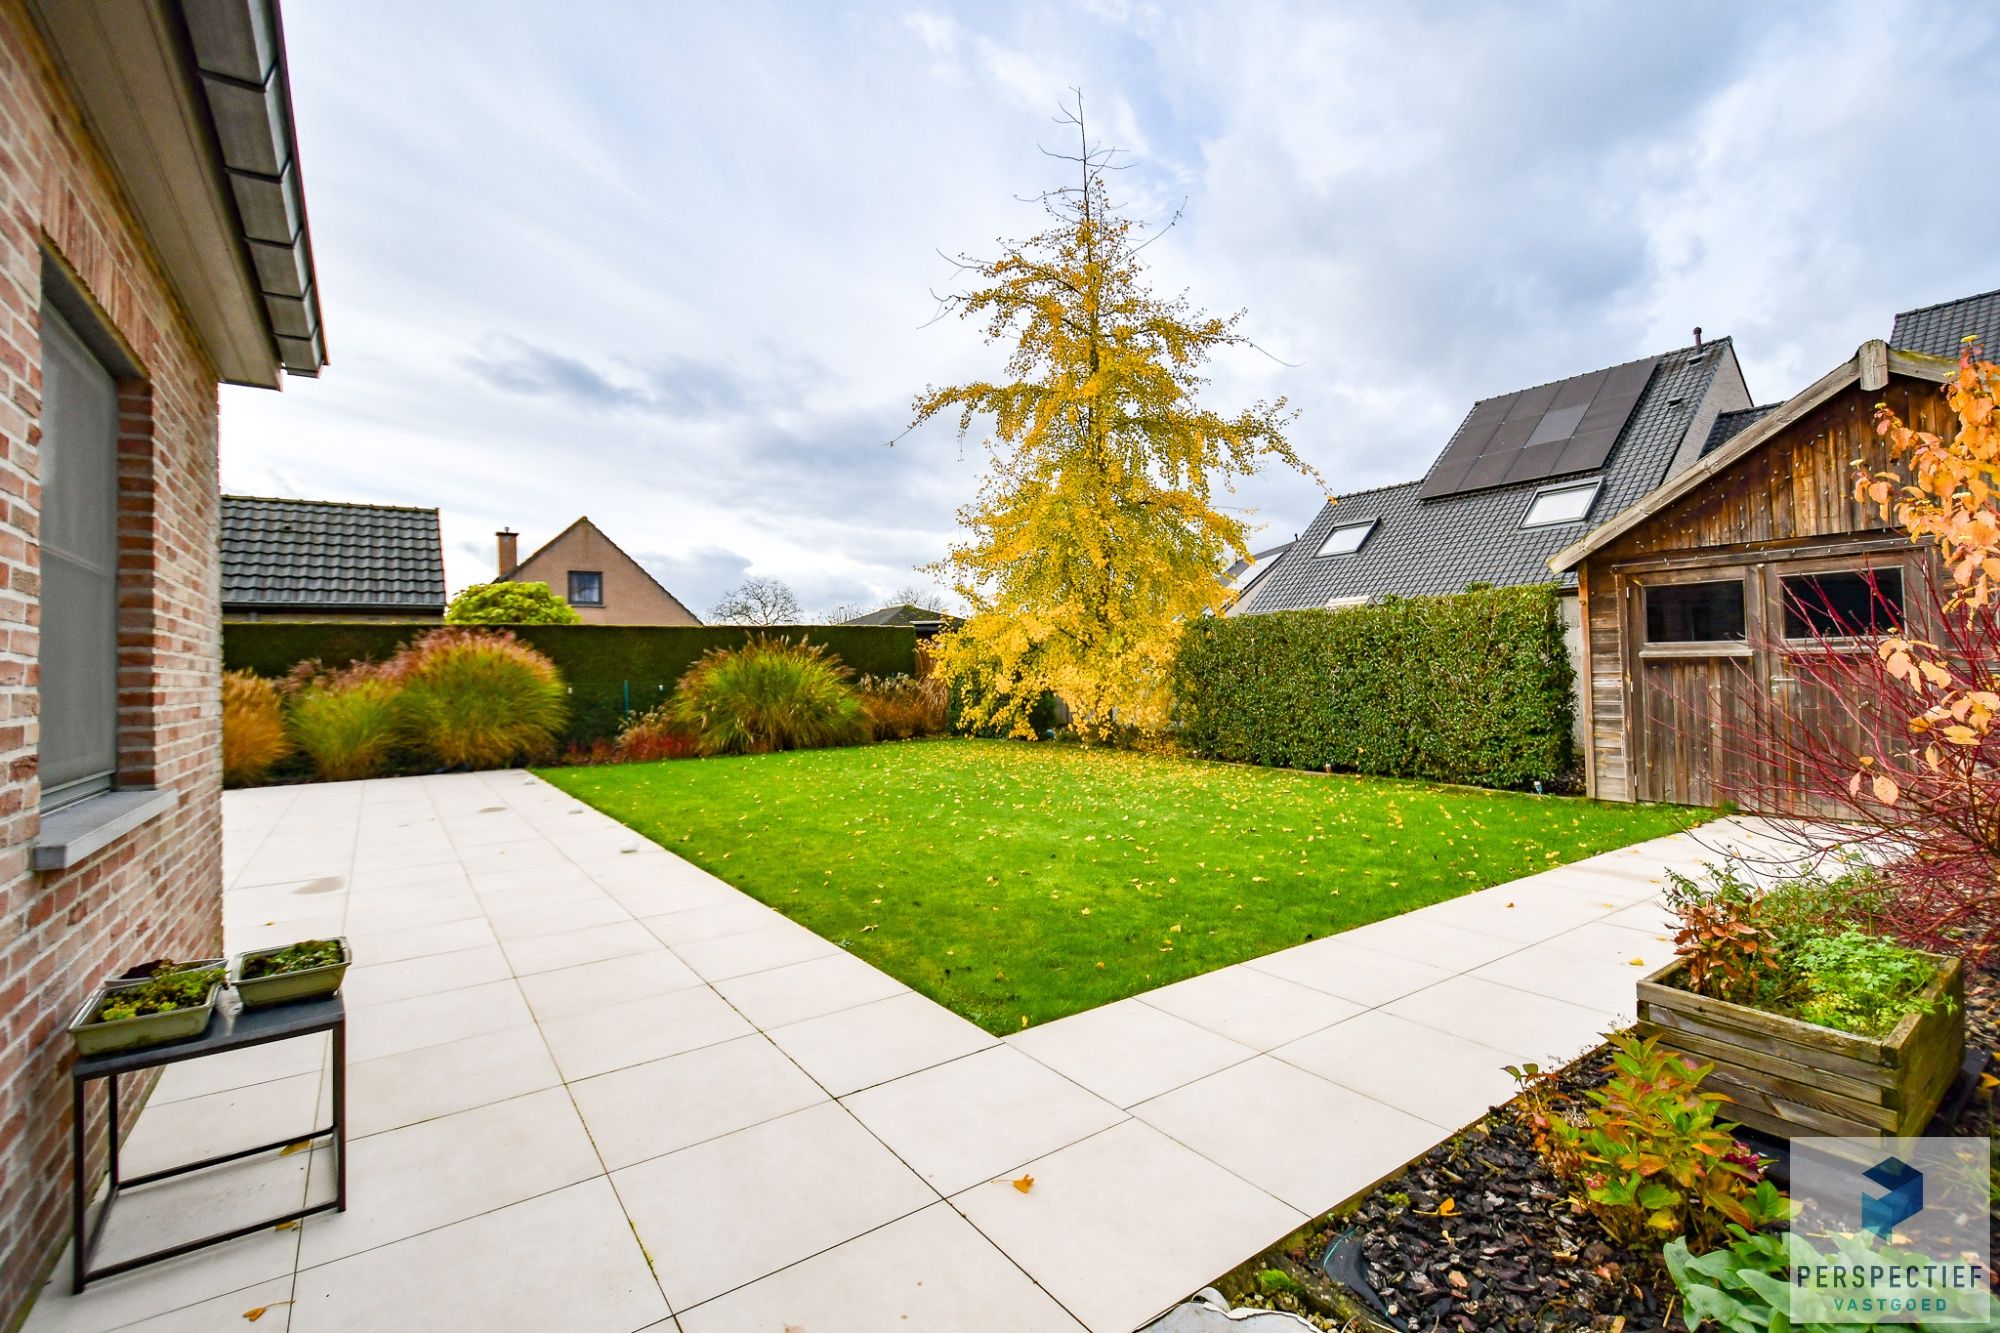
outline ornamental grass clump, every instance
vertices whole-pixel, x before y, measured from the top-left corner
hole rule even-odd
[[[279,763],[293,754],[295,747],[285,728],[283,697],[274,683],[246,671],[234,671],[224,674],[221,691],[222,715],[222,760],[224,781],[232,786],[258,783]]]
[[[323,780],[342,781],[375,777],[386,771],[397,752],[401,729],[401,687],[374,667],[362,664],[340,672],[301,673],[287,713],[291,734]]]
[[[631,717],[620,731],[613,748],[613,759],[617,762],[642,762],[693,757],[701,753],[696,737],[674,715],[673,703],[669,702]]]
[[[861,699],[849,683],[850,671],[818,644],[759,636],[734,649],[711,650],[682,676],[670,706],[672,719],[689,732],[703,755],[751,754],[849,744],[865,739],[868,723]]]
[[[399,687],[402,728],[413,751],[433,763],[447,768],[480,769],[502,767],[549,755],[568,717],[567,695],[561,676],[549,659],[508,632],[443,629],[428,632],[398,653],[383,673]]]
[[[856,683],[872,738],[877,740],[904,739],[945,734],[949,729],[949,690],[940,677],[920,678],[901,674],[883,677],[865,676]]]

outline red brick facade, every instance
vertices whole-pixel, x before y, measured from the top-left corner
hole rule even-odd
[[[156,957],[210,957],[220,950],[221,847],[220,842],[217,377],[18,0],[0,0],[0,1330],[12,1325],[66,1237],[68,1176],[67,1021],[86,986],[107,971]],[[38,455],[41,358],[38,325],[45,255],[68,270],[142,373],[120,384],[119,502],[120,784],[175,788],[179,806],[68,871],[42,874],[30,867],[39,825],[37,775]]]

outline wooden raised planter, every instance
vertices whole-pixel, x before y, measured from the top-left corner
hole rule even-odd
[[[1661,1035],[1662,1044],[1716,1066],[1703,1085],[1732,1099],[1724,1117],[1784,1139],[1803,1134],[1849,1137],[1919,1135],[1930,1121],[1959,1067],[1964,1044],[1963,977],[1959,959],[1929,954],[1939,969],[1923,996],[1936,1003],[1930,1012],[1906,1015],[1889,1035],[1871,1038],[1700,995],[1672,983],[1685,964],[1679,960],[1638,982],[1638,1030],[1642,1036]]]

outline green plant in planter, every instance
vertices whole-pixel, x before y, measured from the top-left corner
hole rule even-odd
[[[1733,1225],[1729,1228],[1732,1239],[1722,1248],[1695,1257],[1684,1239],[1675,1239],[1664,1248],[1664,1259],[1684,1302],[1684,1321],[1696,1333],[1712,1323],[1729,1333],[1838,1333],[1858,1327],[1852,1324],[1793,1323],[1786,1312],[1791,1304],[1789,1273],[1794,1264],[1819,1262],[1825,1259],[1803,1238],[1791,1233],[1755,1232]],[[1853,1241],[1836,1243],[1843,1258],[1875,1263],[1893,1256],[1893,1251],[1877,1251]],[[1941,1331],[1945,1326],[1934,1323],[1895,1324],[1896,1328]]]
[[[1906,1014],[1929,1012],[1937,1003],[1920,995],[1935,975],[1935,965],[1923,955],[1886,940],[1849,929],[1839,934],[1811,939],[1802,944],[1791,959],[1803,994],[1797,1006],[1799,1017],[1816,1024],[1868,1036],[1886,1035]]]
[[[1712,1065],[1697,1066],[1681,1054],[1660,1047],[1658,1037],[1642,1040],[1622,1033],[1610,1038],[1614,1073],[1602,1088],[1585,1093],[1589,1103],[1575,1115],[1548,1114],[1538,1132],[1544,1157],[1558,1174],[1581,1188],[1580,1201],[1615,1243],[1625,1245],[1688,1236],[1706,1244],[1720,1239],[1731,1223],[1753,1228],[1780,1218],[1788,1206],[1776,1187],[1762,1178],[1761,1161],[1734,1139],[1734,1125],[1719,1119],[1725,1097],[1700,1089]]]
[[[243,964],[242,976],[247,979],[297,972],[337,965],[343,960],[343,951],[339,940],[309,940],[296,943],[281,950],[248,958]]]
[[[190,971],[176,971],[173,964],[169,963],[156,968],[151,979],[140,985],[115,990],[106,995],[93,1015],[93,1022],[111,1022],[199,1006],[207,1001],[210,990],[223,979],[223,969],[209,968]]]

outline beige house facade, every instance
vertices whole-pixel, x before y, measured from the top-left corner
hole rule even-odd
[[[508,529],[497,532],[498,581],[542,582],[567,601],[587,624],[688,626],[702,623],[697,616],[586,517],[581,517],[524,560],[517,559],[519,535]]]

